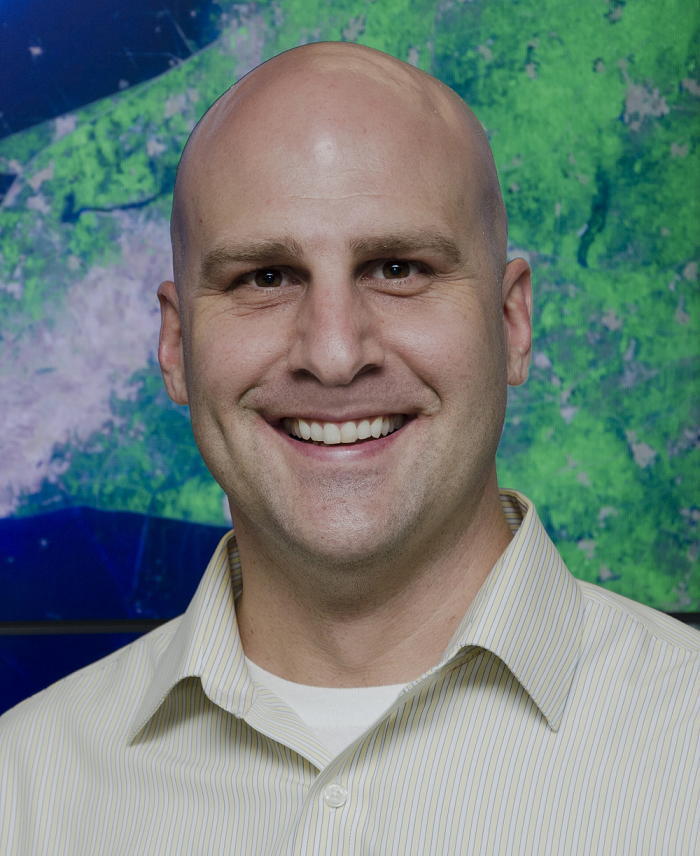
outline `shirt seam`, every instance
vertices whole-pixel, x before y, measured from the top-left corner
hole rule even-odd
[[[584,583],[585,587],[581,586],[581,590],[584,601],[584,607],[590,604],[608,612],[613,612],[621,618],[627,619],[644,628],[653,639],[675,649],[691,653],[700,654],[700,644],[695,648],[684,645],[661,634],[651,619],[647,619],[630,610],[626,610],[624,606],[605,596],[611,594],[604,589],[600,590],[605,594],[599,595],[596,585],[577,580],[577,584]],[[649,609],[654,609],[632,600],[635,607],[639,606]],[[663,621],[667,617],[664,613],[658,612],[659,619]]]

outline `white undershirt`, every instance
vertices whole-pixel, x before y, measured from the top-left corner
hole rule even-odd
[[[319,740],[336,756],[374,723],[395,700],[407,684],[353,688],[329,688],[304,685],[288,681],[266,671],[246,658],[246,665],[253,681],[264,686],[276,695],[297,713]]]

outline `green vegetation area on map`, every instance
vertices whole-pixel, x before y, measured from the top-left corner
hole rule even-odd
[[[142,224],[166,224],[178,157],[191,129],[209,104],[256,63],[304,42],[343,39],[379,48],[429,71],[457,91],[475,111],[490,137],[508,209],[512,254],[526,254],[532,264],[535,299],[533,366],[528,384],[512,391],[499,456],[499,482],[529,495],[568,565],[577,576],[665,610],[700,610],[699,518],[700,450],[699,350],[700,170],[700,14],[693,0],[641,0],[420,2],[284,0],[276,3],[225,4],[220,39],[163,76],[81,110],[62,127],[57,120],[0,141],[0,172],[24,175],[0,211],[0,309],[6,347],[38,325],[54,325],[70,287],[93,268],[127,263],[118,213]],[[20,491],[14,513],[32,515],[70,502],[222,524],[222,494],[205,469],[194,446],[186,410],[169,403],[152,357],[130,379],[132,393],[111,396],[111,419],[85,439],[56,443],[51,473],[40,486]]]

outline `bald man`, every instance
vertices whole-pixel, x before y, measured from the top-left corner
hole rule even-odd
[[[531,283],[525,260],[506,261],[507,223],[493,159],[480,123],[454,93],[430,76],[379,52],[353,45],[320,43],[279,55],[240,81],[207,112],[187,144],[176,180],[172,225],[175,280],[159,286],[162,320],[159,357],[171,399],[189,406],[199,452],[228,497],[235,530],[217,548],[187,613],[117,653],[55,685],[7,714],[0,729],[3,833],[12,853],[159,854],[690,854],[700,838],[700,636],[671,619],[571,577],[525,496],[498,488],[495,455],[504,419],[507,386],[526,380],[530,350]]]

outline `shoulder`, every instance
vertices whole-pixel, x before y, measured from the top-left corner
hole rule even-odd
[[[589,623],[597,624],[604,621],[613,632],[642,636],[649,642],[653,642],[700,656],[700,632],[689,626],[659,611],[590,583],[576,580],[583,598],[584,607]]]
[[[62,679],[41,692],[23,701],[0,717],[0,768],[4,765],[9,753],[15,756],[19,753],[41,751],[40,747],[59,738],[69,743],[79,734],[104,731],[112,728],[125,730],[152,677],[160,655],[172,637],[181,619],[177,618],[108,656]]]
[[[700,633],[688,626],[653,609],[593,585],[577,581],[583,597],[583,621],[578,673],[579,686],[588,688],[589,704],[603,704],[613,708],[619,704],[643,711],[648,723],[675,723],[680,728],[700,720]],[[700,759],[700,741],[695,740],[694,752]]]
[[[81,842],[82,833],[107,807],[129,780],[127,749],[131,723],[181,619],[175,619],[114,653],[70,675],[13,708],[0,718],[0,837],[12,852],[60,853],[89,852]],[[84,815],[77,807],[84,806]]]

